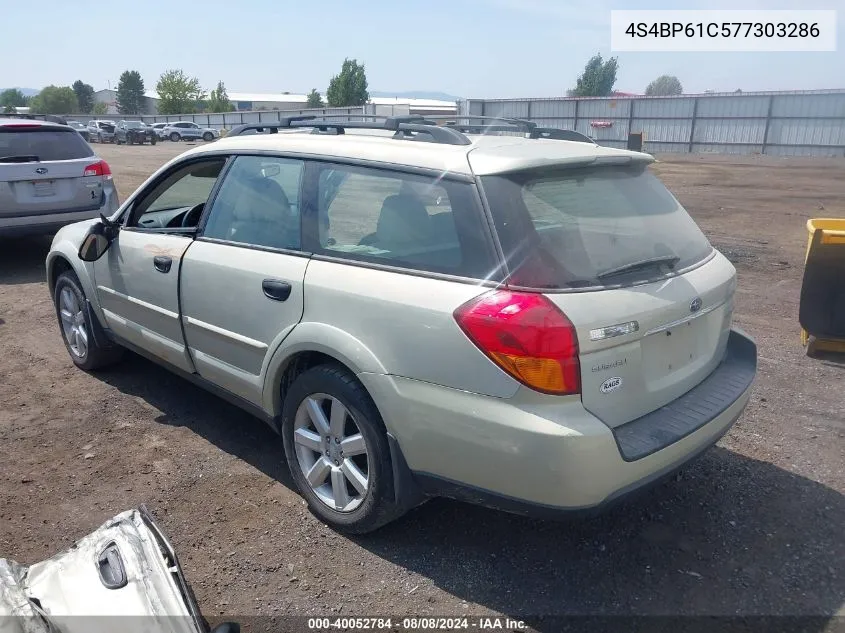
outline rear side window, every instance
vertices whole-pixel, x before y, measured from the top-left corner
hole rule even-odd
[[[608,166],[540,173],[529,172],[481,178],[514,284],[540,288],[569,288],[636,283],[659,277],[700,262],[712,252],[711,245],[686,211],[658,179],[644,166],[623,167]]]
[[[347,166],[323,166],[319,174],[317,188],[319,227],[319,247],[327,254],[433,272],[480,278],[490,275],[492,258],[471,184],[382,170]]]
[[[0,127],[0,162],[18,156],[34,156],[37,161],[50,161],[69,160],[87,158],[94,155],[93,150],[75,130],[71,129],[40,128],[40,126],[29,128],[18,128],[10,127]]]

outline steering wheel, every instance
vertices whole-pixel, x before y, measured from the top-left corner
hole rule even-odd
[[[181,227],[186,228],[192,228],[197,225],[204,207],[204,202],[191,207],[182,218]]]

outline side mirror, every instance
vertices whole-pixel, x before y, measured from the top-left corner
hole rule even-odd
[[[101,215],[101,220],[91,226],[80,247],[78,255],[82,261],[91,262],[96,261],[102,257],[108,249],[117,232],[117,226]]]

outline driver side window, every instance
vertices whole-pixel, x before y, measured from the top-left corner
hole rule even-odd
[[[197,226],[204,206],[225,164],[225,157],[191,163],[170,173],[162,179],[152,184],[150,189],[135,201],[126,225],[129,228],[154,229],[191,229]]]

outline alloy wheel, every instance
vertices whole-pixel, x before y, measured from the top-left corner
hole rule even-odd
[[[88,335],[84,312],[74,292],[66,285],[60,292],[60,315],[64,336],[72,353],[80,359],[85,357],[88,351]]]
[[[351,512],[361,504],[369,490],[369,460],[367,444],[352,414],[338,399],[326,394],[316,393],[305,398],[297,410],[294,421],[293,440],[299,466],[308,485],[320,501],[333,510],[341,512]]]

